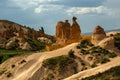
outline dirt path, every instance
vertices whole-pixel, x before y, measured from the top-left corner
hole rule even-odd
[[[100,72],[103,72],[113,67],[120,65],[120,57],[115,57],[117,58],[111,59],[113,60],[109,62],[100,66],[90,69],[80,72],[65,79],[63,80],[75,80],[80,79],[94,75]]]
[[[74,43],[72,44],[67,46],[63,48],[60,48],[60,49],[48,52],[38,53],[32,55],[28,57],[27,61],[31,60],[36,59],[36,61],[33,65],[32,63],[31,66],[22,72],[18,74],[17,74],[10,80],[28,80],[30,77],[31,76],[40,68],[43,60],[49,58],[62,55],[68,54],[68,52],[69,50],[74,48],[76,44],[77,45],[79,43]]]

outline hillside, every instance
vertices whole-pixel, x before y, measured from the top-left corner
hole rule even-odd
[[[29,50],[40,50],[44,48],[45,47],[45,43],[51,43],[49,44],[53,43],[54,37],[46,34],[45,35],[44,30],[42,26],[40,30],[39,28],[39,31],[35,30],[32,28],[20,25],[20,24],[10,21],[6,20],[0,20],[0,48],[7,49],[14,49],[12,50],[16,49]]]
[[[120,32],[116,32],[106,33],[102,27],[98,25],[94,28],[93,34],[91,36],[81,35],[81,30],[79,25],[76,20],[78,18],[74,17],[72,19],[73,21],[71,26],[67,19],[65,22],[59,22],[56,26],[56,37],[48,35],[49,34],[44,33],[44,31],[43,27],[38,31],[35,30],[18,24],[10,21],[2,20],[0,22],[0,52],[0,80],[4,79],[5,80],[62,80],[60,79],[71,80],[80,79],[94,75],[100,72],[103,72],[113,67],[118,66],[120,65],[120,56],[119,58],[120,52]],[[23,54],[23,51],[38,51],[31,54],[28,52],[24,52]],[[47,50],[49,51],[45,51],[45,46]],[[17,54],[13,54],[14,51]],[[18,52],[22,52],[22,55],[21,53],[19,54]],[[11,51],[9,52],[6,54],[7,51]],[[66,34],[69,32],[71,34]]]
[[[110,80],[120,80],[120,75],[119,77],[120,71],[120,66],[115,66],[117,67],[114,67],[102,73],[97,73],[99,74],[95,75],[82,79],[83,80],[94,80],[92,79],[99,80],[103,80],[101,79]]]
[[[87,71],[91,71],[92,69],[99,72],[98,68],[100,67],[105,68],[105,70],[109,69],[109,67],[115,66],[120,64],[116,64],[116,61],[120,60],[119,57],[117,57],[116,53],[112,53],[102,48],[98,47],[96,47],[87,41],[84,41],[80,43],[73,43],[65,47],[52,51],[47,52],[35,53],[31,55],[27,55],[15,57],[10,59],[6,61],[2,64],[0,66],[0,71],[2,71],[0,78],[1,79],[8,80],[6,79],[15,80],[32,80],[47,79],[51,79],[53,80],[66,78],[73,75],[73,77],[75,73],[76,73],[80,74],[77,72],[83,73]],[[82,49],[89,49],[90,51],[86,53],[85,51],[82,52],[81,53]],[[81,46],[85,46],[81,48],[80,48]],[[72,49],[72,53],[71,55],[71,51]],[[104,67],[107,66],[106,68]],[[91,51],[92,49],[92,53]],[[114,58],[115,56],[116,58]],[[13,66],[14,64],[14,68]],[[87,73],[86,75],[88,75]],[[79,78],[78,76],[77,78]],[[69,80],[71,80],[70,78]],[[108,64],[105,64],[106,63]]]

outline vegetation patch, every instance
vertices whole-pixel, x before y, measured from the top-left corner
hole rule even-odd
[[[26,42],[27,42],[34,48],[32,49],[39,50],[45,49],[46,45],[46,43],[45,42],[41,42],[36,40],[27,39]]]
[[[75,58],[74,52],[75,51],[71,50],[68,52],[68,56],[72,58]]]
[[[102,73],[97,73],[99,74],[95,75],[82,79],[83,80],[120,80],[120,66],[116,66],[118,67],[114,67]]]
[[[86,48],[90,46],[94,46],[90,41],[86,40],[82,40],[80,44],[76,46],[77,49]]]
[[[101,60],[101,64],[102,64],[106,63],[110,61],[109,58],[104,58]]]
[[[0,49],[1,53],[0,51],[0,65],[2,63],[8,59],[12,57],[17,56],[23,55],[28,53],[32,53],[28,51],[18,50],[13,50],[15,51],[11,50],[6,50],[6,51],[3,49],[4,50]]]
[[[97,64],[95,63],[94,62],[91,66],[92,68],[97,67]]]
[[[115,40],[115,45],[120,51],[120,33],[114,35],[113,36]]]
[[[47,67],[49,67],[57,65],[57,64],[61,67],[63,67],[69,64],[74,62],[74,59],[69,57],[70,56],[64,55],[56,57],[55,57],[44,60],[42,65],[45,67],[49,66]]]

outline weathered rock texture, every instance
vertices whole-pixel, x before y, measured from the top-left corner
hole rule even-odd
[[[74,17],[72,19],[73,22],[71,27],[70,36],[71,41],[72,40],[79,41],[81,38],[80,32],[81,33],[80,27],[78,23],[77,24],[76,19],[78,18]]]
[[[66,21],[64,22],[61,21],[57,23],[56,28],[56,37],[57,43],[65,43],[69,41],[70,43],[70,41],[74,41],[75,42],[80,40],[81,38],[81,34],[80,36],[81,32],[80,27],[78,23],[76,21],[77,18],[75,17],[74,16],[72,20],[73,22],[71,27],[70,22],[69,24],[68,20],[64,20]]]
[[[40,37],[44,37],[46,39],[50,39],[52,42],[54,39],[54,37],[46,34],[45,35],[44,30],[42,26],[40,30],[39,28],[39,31],[35,30],[32,28],[24,26],[21,25],[10,21],[4,20],[0,20],[0,48],[11,49],[21,49],[30,50],[36,48],[31,46],[33,46],[33,45],[32,43],[39,40],[36,40]],[[50,42],[45,42],[48,43]]]
[[[94,30],[92,37],[92,43],[96,45],[102,40],[105,38],[106,38],[106,34],[104,30],[101,26],[97,25]]]

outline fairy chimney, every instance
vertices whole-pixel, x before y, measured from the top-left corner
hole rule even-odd
[[[57,23],[56,28],[56,37],[57,43],[58,43],[62,44],[61,43],[74,42],[79,41],[81,38],[80,32],[81,33],[80,27],[78,23],[76,21],[77,18],[75,17],[74,16],[72,20],[73,22],[71,27],[70,22],[69,24],[68,20],[64,20],[66,21],[64,22],[61,21]]]
[[[93,34],[92,35],[92,43],[96,45],[102,40],[105,38],[106,38],[106,34],[104,30],[101,26],[97,25],[94,30]]]
[[[68,20],[64,20],[66,21],[64,22],[61,21],[57,23],[56,28],[56,38],[58,43],[66,43],[66,42],[70,37],[70,22],[69,24]]]
[[[81,39],[81,35],[79,34],[81,34],[81,30],[79,25],[76,20],[78,19],[75,17],[73,17],[72,20],[72,25],[70,31],[70,39],[75,41],[79,41]]]

